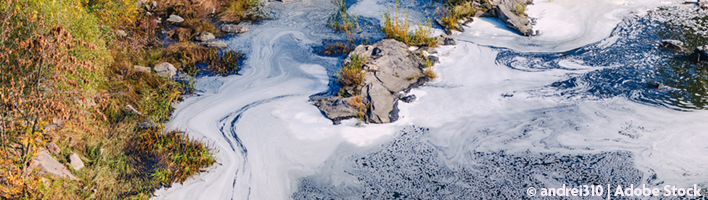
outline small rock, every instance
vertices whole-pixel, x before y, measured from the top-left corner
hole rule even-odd
[[[440,61],[439,62],[439,57],[436,55],[432,54],[428,56],[428,59],[431,60],[432,63],[439,63]]]
[[[127,33],[123,30],[117,30],[116,33],[116,35],[123,37],[126,37],[127,35]]]
[[[170,15],[166,21],[172,23],[180,23],[184,21],[184,18],[181,17],[177,15]]]
[[[59,154],[61,151],[58,145],[52,142],[51,142],[46,146],[49,152],[55,154]]]
[[[211,33],[207,32],[203,32],[199,34],[195,39],[200,42],[206,42],[214,40],[216,37]]]
[[[357,115],[358,111],[356,108],[352,107],[350,102],[354,100],[350,97],[351,98],[337,98],[327,99],[321,100],[315,103],[315,104],[327,117],[335,122],[335,123],[343,119],[353,118]]]
[[[140,72],[150,73],[151,69],[148,67],[141,66],[137,65],[135,65],[134,64],[133,69]]]
[[[139,115],[143,115],[143,114],[134,108],[130,105],[126,105],[125,108],[128,111],[135,114]]]
[[[691,55],[689,55],[689,60],[695,62],[708,62],[708,45],[704,45],[704,46],[697,47]]]
[[[663,83],[661,83],[654,81],[649,81],[648,84],[654,88],[659,89],[661,89],[665,87]]]
[[[698,4],[699,7],[704,9],[707,8],[708,8],[708,0],[698,0],[697,4]]]
[[[35,167],[39,169],[38,173],[39,175],[46,174],[51,174],[51,175],[63,178],[68,178],[72,180],[76,180],[76,177],[72,175],[70,171],[63,165],[53,158],[46,149],[40,148],[38,153],[36,157],[34,157],[32,161],[31,166]]]
[[[223,32],[233,34],[238,34],[248,32],[249,30],[248,28],[243,26],[231,24],[227,24],[222,26],[221,26],[220,30]]]
[[[177,69],[171,64],[167,62],[162,62],[164,63],[159,64],[154,67],[154,71],[159,75],[163,77],[170,78],[174,77],[176,75]]]
[[[225,42],[220,40],[215,40],[217,41],[212,41],[200,43],[203,45],[212,48],[216,48],[221,49],[228,48],[228,46]]]
[[[69,159],[70,163],[74,170],[79,170],[85,167],[84,164],[78,155],[79,154],[73,153],[72,152],[69,156]]]
[[[439,46],[440,45],[455,45],[456,43],[454,39],[451,36],[444,34],[440,35],[435,37],[435,38]]]
[[[681,41],[675,40],[662,40],[662,45],[659,47],[662,49],[669,50],[675,52],[682,52],[687,53],[691,51],[689,50],[682,45],[684,45]]]
[[[399,99],[406,103],[410,103],[416,99],[417,98],[414,94],[410,94],[412,95],[405,96]]]

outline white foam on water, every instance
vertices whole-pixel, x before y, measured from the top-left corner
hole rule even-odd
[[[288,199],[297,188],[298,179],[318,172],[329,171],[334,184],[355,184],[355,180],[338,171],[337,165],[331,168],[323,168],[325,162],[342,160],[349,155],[333,155],[339,147],[353,151],[365,151],[391,139],[403,127],[411,125],[431,128],[430,142],[444,148],[449,159],[463,159],[462,153],[471,151],[556,152],[565,154],[594,153],[619,150],[632,152],[638,169],[651,171],[668,184],[691,185],[708,181],[708,138],[704,130],[708,130],[708,111],[683,112],[632,102],[621,96],[603,100],[582,100],[540,96],[530,93],[554,82],[567,79],[569,73],[582,73],[601,68],[585,66],[581,61],[568,60],[559,63],[565,68],[531,72],[513,69],[496,63],[495,59],[500,50],[489,46],[507,47],[520,51],[554,52],[572,49],[603,40],[622,18],[622,13],[643,11],[667,3],[659,1],[572,1],[568,0],[538,1],[527,9],[530,15],[539,19],[536,29],[544,34],[529,38],[518,36],[497,20],[477,19],[467,27],[467,31],[456,35],[457,45],[437,48],[442,61],[433,68],[440,78],[410,92],[418,97],[413,103],[399,102],[400,120],[390,124],[357,126],[354,119],[333,126],[308,99],[310,95],[325,91],[340,59],[315,55],[310,47],[331,36],[324,25],[333,5],[327,0],[313,0],[300,2],[271,3],[277,16],[258,25],[253,25],[250,32],[228,40],[231,47],[247,49],[246,68],[238,76],[202,78],[198,81],[204,92],[179,104],[170,124],[215,147],[217,163],[208,170],[168,189],[157,190],[155,199]],[[349,8],[359,15],[378,18],[385,6],[373,0],[363,0]]]
[[[570,50],[596,42],[608,37],[616,25],[629,13],[640,14],[644,13],[659,6],[666,5],[666,1],[651,0],[641,1],[626,1],[608,0],[588,1],[566,0],[541,0],[534,1],[534,5],[528,5],[526,13],[532,18],[536,18],[536,25],[533,26],[533,30],[538,30],[540,35],[530,38],[519,35],[507,28],[503,22],[495,18],[477,18],[465,28],[466,32],[473,34],[463,34],[459,36],[460,39],[472,41],[479,44],[507,47],[522,51],[547,52],[560,52]]]

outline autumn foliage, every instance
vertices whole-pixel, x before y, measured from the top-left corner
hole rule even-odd
[[[137,0],[1,0],[0,5],[0,89],[0,199],[93,199],[146,198],[157,188],[182,180],[214,162],[208,146],[177,131],[167,131],[160,125],[167,121],[172,110],[172,103],[178,101],[190,86],[149,73],[137,72],[131,67],[136,64],[148,64],[168,59],[193,65],[197,62],[185,62],[182,57],[168,57],[169,49],[162,49],[156,16],[150,16],[138,8]],[[39,175],[31,163],[38,150],[50,142],[58,144],[62,152],[52,154],[55,159],[66,165],[69,153],[77,153],[87,166],[81,170],[70,170],[79,180],[71,180],[45,175]],[[217,73],[226,75],[232,73],[241,55],[236,52],[222,54],[207,50],[203,61],[210,59],[233,64]],[[137,114],[125,111],[126,105],[130,105],[144,114]],[[124,29],[130,37],[116,36],[115,29]],[[161,148],[138,148],[137,144]],[[148,124],[150,128],[140,128],[141,124]]]

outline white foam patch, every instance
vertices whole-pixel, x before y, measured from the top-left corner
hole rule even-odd
[[[631,14],[640,15],[644,14],[649,10],[666,4],[667,1],[652,0],[640,1],[592,0],[542,0],[534,1],[534,5],[528,5],[526,13],[532,18],[536,18],[536,25],[532,26],[532,30],[537,30],[542,34],[532,37],[523,37],[507,28],[505,24],[496,18],[477,18],[465,28],[466,31],[459,35],[459,38],[480,44],[507,47],[522,51],[551,52],[559,52],[574,49],[607,38],[615,26],[626,16]]]

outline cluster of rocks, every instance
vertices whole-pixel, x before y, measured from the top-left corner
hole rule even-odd
[[[433,60],[438,60],[435,49],[424,47],[412,52],[404,43],[391,39],[386,39],[371,45],[358,45],[343,62],[344,66],[350,63],[354,54],[367,60],[363,67],[364,80],[359,86],[344,88],[345,95],[350,97],[338,96],[316,100],[315,104],[324,114],[336,124],[341,120],[357,117],[360,111],[355,107],[357,99],[352,94],[358,94],[365,108],[364,121],[368,123],[389,123],[398,119],[398,111],[397,107],[398,101],[410,102],[417,98],[413,95],[405,95],[410,89],[421,85],[430,79],[424,72],[425,64],[421,61],[422,57]],[[454,40],[448,36],[438,37],[442,45],[454,45]]]
[[[533,0],[472,0],[464,3],[460,6],[456,6],[454,9],[463,9],[477,11],[474,13],[470,13],[469,18],[461,19],[461,21],[453,27],[449,27],[439,19],[435,21],[441,26],[446,27],[449,35],[449,29],[454,29],[460,31],[464,31],[462,25],[471,22],[473,17],[496,17],[503,21],[507,27],[525,36],[533,36],[539,33],[532,30],[532,24],[527,15],[521,9],[525,9],[526,6],[533,4]],[[464,11],[454,11],[457,12],[466,12]]]
[[[217,40],[215,35],[211,33],[207,32],[200,32],[194,39],[196,43],[208,47],[221,49],[228,48],[228,46],[225,42],[221,40]],[[227,24],[220,27],[220,31],[227,34],[239,34],[244,33],[250,31],[247,27],[231,24]]]
[[[660,49],[674,53],[683,54],[685,55],[688,54],[687,58],[689,62],[690,61],[695,63],[708,64],[708,45],[705,45],[697,47],[692,51],[684,46],[683,42],[676,40],[663,40],[659,46]],[[663,84],[655,81],[650,81],[649,84],[652,88],[661,89],[665,87]]]
[[[68,170],[67,166],[61,163],[55,159],[52,155],[58,156],[61,152],[59,146],[54,143],[50,143],[44,148],[39,148],[37,155],[32,159],[31,166],[38,169],[37,173],[40,175],[47,174],[62,178],[67,178],[73,180],[78,179]],[[79,155],[75,153],[71,153],[68,157],[68,163],[73,169],[77,171],[83,169],[85,166]]]
[[[688,48],[686,48],[682,42],[677,40],[662,40],[661,45],[660,43],[659,48],[666,51],[670,51],[674,53],[679,53],[688,54],[688,60],[692,62],[699,63],[708,63],[708,45],[705,45],[697,47],[691,52]]]
[[[177,68],[173,65],[167,62],[164,62],[157,65],[153,68],[154,72],[160,76],[170,79],[174,78],[176,76],[177,72]],[[140,72],[146,73],[150,73],[152,68],[143,66],[137,65],[133,65],[133,70]]]

